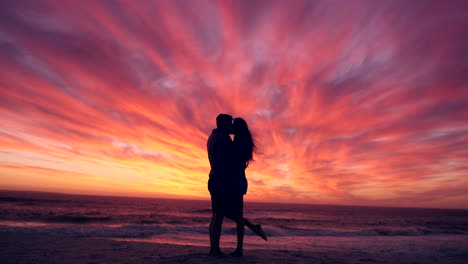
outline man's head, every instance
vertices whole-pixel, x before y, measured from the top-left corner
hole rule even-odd
[[[232,121],[233,119],[231,115],[225,114],[219,114],[216,119],[217,128],[220,128],[225,129],[230,132],[231,132],[232,128]]]

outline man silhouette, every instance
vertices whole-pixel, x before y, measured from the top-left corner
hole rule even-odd
[[[232,170],[232,164],[233,143],[229,135],[232,130],[232,116],[225,114],[219,114],[216,119],[217,128],[213,130],[211,135],[209,136],[207,144],[208,156],[211,168],[209,175],[208,188],[210,192],[212,203],[212,219],[209,227],[210,239],[210,256],[219,256],[223,255],[220,249],[219,244],[224,214],[224,209],[225,200],[229,197],[226,197],[228,181]]]

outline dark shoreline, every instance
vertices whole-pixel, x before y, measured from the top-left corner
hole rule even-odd
[[[28,236],[12,234],[0,233],[0,248],[1,264],[39,264],[43,263],[58,264],[99,263],[103,264],[118,263],[202,263],[206,264],[215,263],[338,263],[348,264],[381,263],[405,263],[412,264],[416,263],[425,264],[430,263],[457,264],[468,263],[468,255],[435,258],[431,257],[416,257],[380,255],[376,256],[364,251],[350,251],[325,248],[318,248],[314,252],[277,250],[245,250],[243,258],[226,257],[220,258],[207,256],[208,247],[162,244],[143,242],[116,241],[110,239],[88,238],[75,238],[40,236]],[[233,248],[222,248],[225,253],[231,252]]]

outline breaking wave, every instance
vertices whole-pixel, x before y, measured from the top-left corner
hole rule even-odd
[[[183,234],[192,235],[207,234],[208,230],[207,226],[183,226],[161,225],[130,225],[118,226],[67,224],[59,224],[41,225],[33,226],[30,224],[22,226],[17,224],[13,225],[0,223],[0,232],[5,233],[30,235],[64,236],[69,237],[92,237],[115,238],[144,238],[164,234]],[[397,229],[393,230],[387,229],[367,229],[352,231],[342,231],[327,229],[311,229],[289,228],[271,227],[265,226],[264,230],[268,237],[288,237],[292,236],[301,237],[329,236],[334,237],[380,236],[419,236],[432,235],[455,234],[463,234],[462,232],[444,231],[436,232],[420,229]],[[224,232],[228,234],[235,234],[235,228],[224,228]],[[246,228],[246,235],[253,235],[255,234]]]

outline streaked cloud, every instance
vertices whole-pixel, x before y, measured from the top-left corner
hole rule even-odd
[[[207,197],[207,176],[209,168],[206,152],[206,140],[215,124],[216,115],[222,112],[245,118],[257,137],[260,153],[247,172],[250,183],[248,200],[376,205],[466,207],[468,188],[465,178],[468,172],[468,52],[468,4],[464,1],[409,1],[198,1],[189,5],[184,1],[116,1],[3,1],[0,5],[0,150],[0,187],[82,192],[139,194],[161,196]]]

